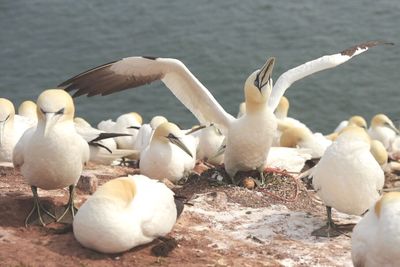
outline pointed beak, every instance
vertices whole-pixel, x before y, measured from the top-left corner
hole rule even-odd
[[[0,122],[0,147],[2,146],[4,138],[4,131],[5,125],[5,121],[1,121],[3,122]]]
[[[385,125],[390,129],[394,131],[395,133],[399,135],[400,133],[400,132],[395,126],[390,123],[386,123]]]
[[[138,126],[130,126],[126,128],[129,129],[136,129],[138,130],[142,127]]]
[[[55,113],[51,112],[46,112],[45,115],[45,121],[44,136],[48,136],[47,135],[49,131],[54,125],[56,121],[54,117],[55,115]]]
[[[189,135],[193,133],[198,131],[207,127],[206,125],[201,125],[196,127],[195,127],[190,130],[189,131],[185,133],[185,135]]]
[[[271,81],[272,84],[272,80],[271,77],[275,61],[275,58],[273,57],[268,59],[262,68],[261,68],[256,77],[255,84],[255,85],[259,90]]]
[[[193,158],[193,156],[189,149],[187,147],[179,138],[172,134],[169,134],[167,137],[171,143],[172,143],[177,146],[181,149],[191,157]]]

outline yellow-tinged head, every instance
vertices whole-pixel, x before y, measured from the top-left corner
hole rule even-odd
[[[297,147],[300,142],[305,141],[312,137],[312,135],[311,131],[303,127],[291,127],[283,131],[283,132],[280,138],[280,146],[285,147]]]
[[[290,104],[289,105],[289,100],[284,96],[282,96],[278,105],[275,111],[275,114],[278,119],[283,119],[287,117],[288,112]]]
[[[134,182],[131,178],[127,177],[122,177],[111,180],[103,185],[96,191],[94,196],[99,197],[97,196],[111,198],[115,200],[120,200],[126,208],[130,204],[135,196],[136,192],[136,186]]]
[[[337,132],[333,132],[333,133],[326,135],[325,136],[326,139],[333,141],[335,141],[339,135],[339,133]]]
[[[150,125],[152,129],[156,129],[157,127],[163,123],[168,122],[168,120],[163,116],[155,116],[151,119],[150,124]]]
[[[15,111],[13,103],[9,100],[5,98],[0,98],[0,122],[4,122],[4,123],[13,119],[15,114]]]
[[[131,113],[127,113],[129,114],[140,124],[144,123],[143,122],[143,120],[141,116],[141,115],[136,112],[129,112]]]
[[[349,125],[343,129],[339,132],[339,137],[338,135],[337,140],[341,140],[346,139],[350,140],[350,139],[354,140],[355,139],[363,141],[369,144],[370,144],[370,138],[368,134],[365,129],[354,125]]]
[[[387,163],[388,159],[388,154],[384,146],[381,141],[376,140],[372,140],[371,142],[370,151],[371,153],[379,164],[379,165],[383,165]]]
[[[255,109],[261,104],[266,103],[270,96],[272,89],[272,81],[271,77],[272,71],[274,66],[275,58],[269,58],[262,68],[252,73],[247,79],[245,83],[244,88],[246,104],[246,112],[250,112]]]
[[[374,116],[371,121],[371,128],[382,127],[386,127],[393,130],[394,131],[398,134],[399,134],[399,130],[395,127],[393,123],[386,115],[382,114],[378,114]]]
[[[0,147],[3,143],[4,137],[4,133],[6,125],[13,125],[15,111],[13,103],[7,99],[3,98],[0,98]]]
[[[33,101],[27,100],[28,101],[23,101],[20,105],[18,109],[18,113],[19,115],[31,118],[37,118],[37,112],[36,114],[37,108],[37,107],[35,103]]]
[[[362,128],[367,129],[367,123],[365,119],[362,116],[356,115],[354,116],[353,116],[349,119],[348,124],[349,125],[354,125]]]
[[[378,218],[379,218],[381,214],[381,210],[383,206],[389,203],[394,202],[400,202],[400,192],[391,192],[384,194],[381,198],[381,199],[376,202],[374,210]]]
[[[184,135],[177,125],[174,124],[169,122],[165,122],[163,123],[157,127],[153,135],[151,142],[158,142],[165,143],[170,142],[175,145],[182,149],[185,152],[192,157],[193,156],[190,151],[186,146],[181,140],[181,139]]]
[[[246,104],[247,103],[243,102],[239,105],[239,111],[237,117],[238,118],[239,118],[245,114],[246,112]]]
[[[46,135],[49,130],[57,123],[62,122],[66,122],[68,121],[73,122],[74,112],[75,111],[74,104],[72,98],[68,93],[63,90],[59,89],[49,89],[42,92],[39,96],[37,100],[37,106],[38,124],[43,125],[44,123],[44,134]]]

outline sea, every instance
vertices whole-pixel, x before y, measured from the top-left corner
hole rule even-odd
[[[200,0],[193,1],[185,0],[170,1],[154,0],[137,1],[119,0],[114,1],[98,0],[73,1],[69,0],[0,0],[0,96],[11,100],[16,107],[24,100],[35,100],[43,89],[54,88],[63,81],[87,69],[128,56],[141,56],[170,57],[180,59],[210,91],[227,112],[236,116],[239,104],[244,100],[243,85],[249,74],[263,65],[268,57],[276,57],[273,80],[287,70],[326,54],[334,54],[361,42],[372,40],[383,40],[396,44],[376,47],[338,67],[315,74],[294,83],[284,94],[290,99],[289,116],[300,120],[313,130],[329,134],[339,122],[353,115],[362,115],[369,121],[374,114],[385,113],[397,123],[400,118],[400,0],[334,0],[293,1],[237,0],[224,1]],[[146,122],[156,115],[162,115],[186,128],[198,123],[195,118],[172,94],[161,81],[107,96],[81,97],[75,99],[76,115],[86,119],[95,126],[100,121],[106,119],[116,119],[120,114],[133,111],[140,113]]]

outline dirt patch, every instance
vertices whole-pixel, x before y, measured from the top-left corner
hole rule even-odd
[[[120,254],[106,255],[83,248],[73,237],[71,226],[52,223],[48,227],[32,226],[25,229],[24,220],[32,206],[32,198],[30,188],[26,183],[20,173],[9,167],[0,167],[0,266],[298,266],[323,265],[336,266],[351,265],[350,254],[350,237],[343,235],[334,239],[311,237],[311,232],[325,223],[325,209],[318,201],[313,192],[306,189],[302,183],[284,174],[268,175],[268,187],[249,190],[241,187],[225,184],[226,178],[221,169],[207,170],[200,175],[193,175],[183,184],[173,189],[177,194],[188,199],[185,209],[171,233],[166,237],[145,245]],[[86,168],[85,173],[96,176],[100,185],[113,178],[138,173],[137,169],[116,166],[108,167],[91,165]],[[40,199],[50,206],[60,207],[67,202],[69,191],[65,190],[39,191]],[[357,222],[360,217],[334,213],[334,218],[340,223]],[[77,190],[76,205],[81,205],[89,195],[81,190]],[[397,181],[397,176],[390,176],[389,182]],[[244,173],[244,177],[253,175]]]

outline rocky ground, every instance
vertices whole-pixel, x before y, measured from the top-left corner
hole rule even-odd
[[[11,167],[0,167],[0,266],[308,266],[312,265],[329,266],[351,266],[350,251],[350,232],[334,239],[311,237],[311,231],[325,224],[325,210],[312,191],[306,189],[302,182],[286,174],[269,174],[269,185],[264,188],[257,187],[253,190],[224,184],[224,173],[219,170],[207,170],[201,175],[192,175],[184,184],[174,188],[176,194],[187,198],[185,209],[171,233],[167,237],[120,254],[106,255],[83,248],[74,238],[70,225],[52,223],[45,228],[40,226],[31,226],[25,229],[24,220],[32,206],[31,190],[20,174]],[[113,178],[139,172],[135,169],[117,166],[109,167],[90,165],[85,171],[77,193],[76,203],[79,207],[96,187]],[[60,207],[67,202],[67,190],[56,190],[50,191],[38,190],[43,202],[49,205]],[[334,213],[335,220],[341,224],[356,223],[360,217]],[[388,185],[392,186],[398,183],[398,177],[392,174],[388,179]]]

